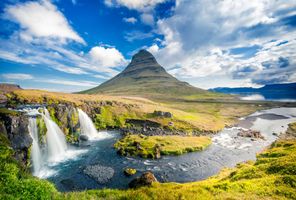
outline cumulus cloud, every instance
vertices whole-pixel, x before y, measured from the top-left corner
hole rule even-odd
[[[137,21],[137,19],[133,17],[128,17],[130,18],[123,18],[123,21],[128,23],[135,24]]]
[[[216,0],[199,0],[197,1],[178,1],[174,10],[174,14],[168,18],[157,20],[157,26],[158,34],[164,35],[164,39],[159,44],[153,44],[149,49],[153,50],[160,63],[181,79],[187,78],[191,78],[191,81],[197,78],[215,76],[222,76],[243,81],[249,79],[255,84],[263,84],[273,82],[279,82],[285,80],[291,81],[291,78],[294,73],[287,74],[288,71],[292,72],[296,72],[295,65],[296,53],[292,50],[296,48],[295,39],[295,25],[286,19],[295,16],[296,2],[291,0],[283,2],[274,0],[260,1],[238,1],[226,0],[222,1]],[[246,48],[244,47],[259,46],[248,55],[236,55],[231,53],[231,49],[236,48]],[[279,72],[277,81],[275,72]]]
[[[90,52],[78,52],[71,49],[70,45],[74,42],[76,42],[84,44],[85,42],[71,26],[65,17],[52,2],[46,0],[42,1],[33,1],[6,6],[4,9],[4,19],[17,23],[20,26],[7,38],[0,38],[0,58],[14,62],[26,64],[33,66],[44,67],[51,68],[58,71],[66,73],[79,75],[84,74],[92,75],[92,73],[103,72],[113,74],[117,73],[117,71],[111,68],[122,64],[125,60],[123,56],[116,48],[105,45],[105,47],[95,47],[90,50]]]
[[[122,54],[115,48],[111,47],[112,48],[100,46],[95,46],[97,47],[93,47],[90,51],[89,54],[92,60],[98,65],[102,67],[114,67],[124,65],[126,61],[125,60]]]
[[[154,24],[154,18],[153,14],[149,13],[143,13],[142,15],[141,13],[140,19],[141,17],[141,21],[145,24],[153,26]]]
[[[122,6],[126,7],[130,9],[142,11],[142,10],[153,9],[157,4],[162,3],[168,0],[134,0],[106,0],[104,1],[106,5],[111,7],[112,6]]]
[[[4,73],[6,74],[2,74],[1,76],[6,79],[9,80],[29,80],[34,78],[33,76],[29,74],[17,73]]]
[[[69,24],[67,20],[62,13],[58,10],[56,6],[49,1],[43,0],[45,1],[34,2],[30,2],[22,3],[14,5],[7,6],[5,9],[5,14],[6,18],[20,25],[21,29],[19,32],[20,37],[24,40],[31,41],[38,39],[47,38],[58,39],[59,41],[64,43],[68,40],[72,40],[84,44],[85,42],[72,28]]]

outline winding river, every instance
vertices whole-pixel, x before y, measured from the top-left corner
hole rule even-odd
[[[217,174],[222,168],[229,167],[234,167],[237,163],[249,160],[254,160],[257,153],[261,151],[267,146],[277,139],[276,135],[286,130],[289,123],[296,121],[296,108],[276,108],[257,112],[245,118],[240,119],[237,127],[226,128],[222,131],[213,137],[213,143],[210,147],[203,151],[190,153],[179,156],[165,156],[158,160],[152,160],[137,158],[118,156],[113,146],[116,140],[122,136],[117,132],[98,132],[105,137],[95,140],[89,141],[82,146],[72,149],[74,155],[69,157],[63,161],[47,166],[46,170],[50,171],[45,178],[53,182],[60,191],[64,191],[81,190],[99,188],[127,188],[129,183],[134,177],[139,175],[143,172],[149,170],[153,172],[159,181],[164,182],[178,182],[182,183],[205,179],[210,176]],[[107,182],[101,185],[83,173],[83,170],[86,166],[96,164],[109,167],[114,168],[114,176]],[[239,128],[250,128],[254,130],[259,130],[266,140],[257,139],[253,141],[249,138],[238,137]],[[122,171],[127,167],[131,167],[137,169],[137,174],[132,177],[126,177]]]

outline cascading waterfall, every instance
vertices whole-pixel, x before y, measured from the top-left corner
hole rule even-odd
[[[45,114],[42,115],[47,128],[46,139],[48,159],[46,159],[50,162],[55,162],[60,160],[61,159],[62,159],[66,152],[67,148],[66,140],[64,135],[63,133],[56,123],[52,121],[48,111],[47,109],[44,109]]]
[[[38,131],[36,120],[37,119],[32,117],[30,118],[29,119],[29,124],[28,129],[29,127],[29,132],[33,140],[31,154],[32,156],[33,172],[34,175],[38,174],[42,166],[42,156],[40,146],[39,144]]]
[[[88,136],[89,139],[93,139],[98,137],[98,132],[95,127],[92,121],[88,115],[83,111],[80,109],[78,109],[79,116],[79,120],[81,132],[81,135],[85,135]]]

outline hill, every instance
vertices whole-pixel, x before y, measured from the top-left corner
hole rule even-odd
[[[186,82],[180,81],[168,73],[166,71],[156,60],[154,56],[149,52],[145,50],[141,50],[133,56],[131,61],[129,65],[120,73],[116,76],[109,80],[94,88],[85,91],[79,92],[86,94],[98,94],[123,95],[147,97],[166,98],[181,98],[179,99],[220,96],[218,94],[211,92],[192,86]]]
[[[234,88],[220,87],[211,89],[208,91],[219,92],[229,94],[243,94],[241,95],[248,94],[257,93],[262,95],[267,99],[276,99],[280,98],[285,99],[296,99],[296,83],[287,83],[283,84],[274,84],[266,85],[260,88],[244,87]]]

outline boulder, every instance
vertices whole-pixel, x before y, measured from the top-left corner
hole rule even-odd
[[[158,111],[154,111],[154,113],[153,114],[158,117],[171,118],[173,117],[172,113],[168,112]]]
[[[154,158],[156,159],[160,159],[161,157],[161,149],[160,145],[156,144],[158,145],[155,145],[154,150]]]
[[[86,135],[80,135],[79,138],[80,141],[88,141],[89,139],[90,138]]]
[[[248,129],[250,130],[240,130],[240,131],[237,135],[241,137],[246,137],[260,139],[264,139],[264,135],[263,137],[262,134],[258,131],[252,130]]]
[[[131,176],[135,174],[136,174],[137,170],[133,168],[127,168],[124,170],[124,174],[127,176]]]
[[[143,173],[141,176],[136,178],[129,183],[129,187],[132,188],[136,188],[144,186],[151,186],[153,182],[158,182],[153,173],[148,171],[148,172]]]
[[[102,184],[106,183],[112,178],[114,174],[114,170],[113,168],[104,166],[98,164],[96,165],[91,165],[84,168],[83,173],[87,175],[95,180],[100,184]]]

